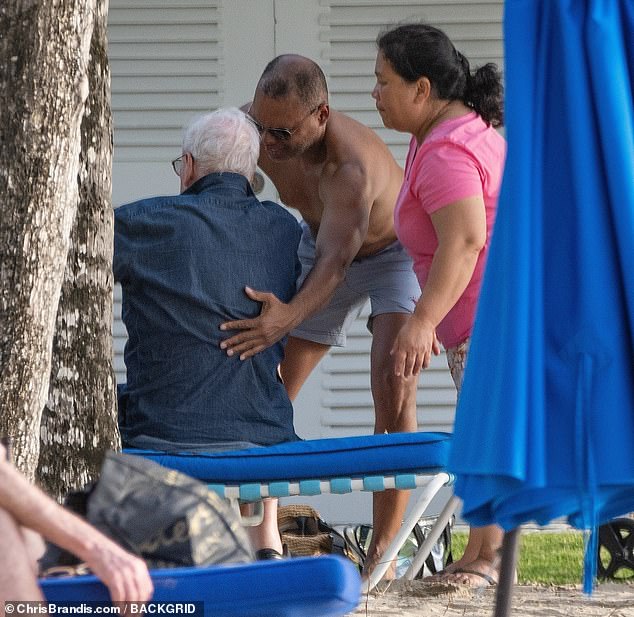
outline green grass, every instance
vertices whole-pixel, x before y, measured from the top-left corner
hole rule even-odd
[[[583,537],[581,533],[569,532],[552,533],[535,532],[522,534],[520,538],[520,544],[518,566],[518,583],[525,584],[563,585],[570,584],[580,584],[582,579],[583,557]],[[452,546],[454,559],[458,559],[462,555],[467,539],[467,533],[455,532],[452,535]]]

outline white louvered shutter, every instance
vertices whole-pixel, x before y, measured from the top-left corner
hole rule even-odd
[[[377,35],[384,28],[404,21],[423,20],[444,30],[470,61],[472,68],[494,61],[502,69],[502,0],[491,2],[448,0],[427,1],[423,0],[331,0],[321,3],[329,7],[321,19],[321,38],[326,44],[324,66],[327,70],[332,107],[348,114],[375,130],[390,147],[396,159],[403,165],[410,136],[384,128],[370,95],[375,83],[374,74]],[[324,434],[345,435],[371,431],[374,419],[369,372],[369,353],[371,338],[365,327],[368,312],[367,308],[355,324],[346,348],[333,350],[321,365],[323,373],[323,401],[322,422]],[[432,366],[422,373],[417,399],[419,426],[426,430],[452,430],[456,398],[455,389],[443,354],[433,359]]]
[[[112,76],[112,101],[114,121],[115,162],[119,163],[134,162],[168,161],[179,154],[183,126],[190,117],[213,110],[221,104],[222,79],[220,45],[221,32],[219,2],[199,2],[188,0],[111,0],[109,15],[109,54]]]

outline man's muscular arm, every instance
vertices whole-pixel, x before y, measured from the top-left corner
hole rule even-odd
[[[346,270],[359,251],[366,237],[371,209],[374,198],[370,189],[370,182],[361,166],[351,163],[340,166],[330,177],[321,179],[319,191],[324,208],[316,241],[316,251],[314,267],[298,292],[288,304],[283,303],[272,293],[253,290],[247,287],[246,292],[250,298],[263,303],[260,315],[253,319],[228,322],[221,325],[222,330],[241,330],[220,345],[229,355],[238,354],[243,360],[256,354],[278,341],[301,323],[326,305],[345,276]]]

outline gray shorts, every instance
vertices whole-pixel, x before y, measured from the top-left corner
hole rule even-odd
[[[322,310],[306,320],[296,329],[291,332],[291,336],[331,346],[344,346],[346,341],[346,333],[369,299],[371,304],[371,312],[368,322],[368,328],[371,332],[371,321],[374,316],[389,313],[412,313],[420,294],[420,288],[412,266],[412,261],[399,242],[395,242],[376,254],[353,261],[346,273],[345,279],[339,286],[329,304]],[[315,242],[311,232],[306,224],[302,222],[303,234],[298,250],[298,255],[302,265],[302,272],[298,282],[298,289],[314,266]]]

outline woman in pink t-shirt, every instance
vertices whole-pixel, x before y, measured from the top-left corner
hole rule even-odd
[[[496,65],[488,64],[472,73],[468,62],[443,32],[429,25],[417,23],[399,26],[379,36],[375,73],[377,82],[372,94],[385,126],[412,135],[406,162],[404,180],[395,209],[395,227],[398,238],[414,260],[414,267],[423,291],[414,313],[398,334],[392,349],[397,374],[408,377],[429,366],[431,355],[440,353],[439,342],[446,348],[449,367],[458,391],[460,387],[503,172],[505,141],[494,128],[502,125],[502,85]],[[435,578],[472,585],[495,584],[498,577],[497,554],[503,535],[498,526],[472,528],[464,556]]]

